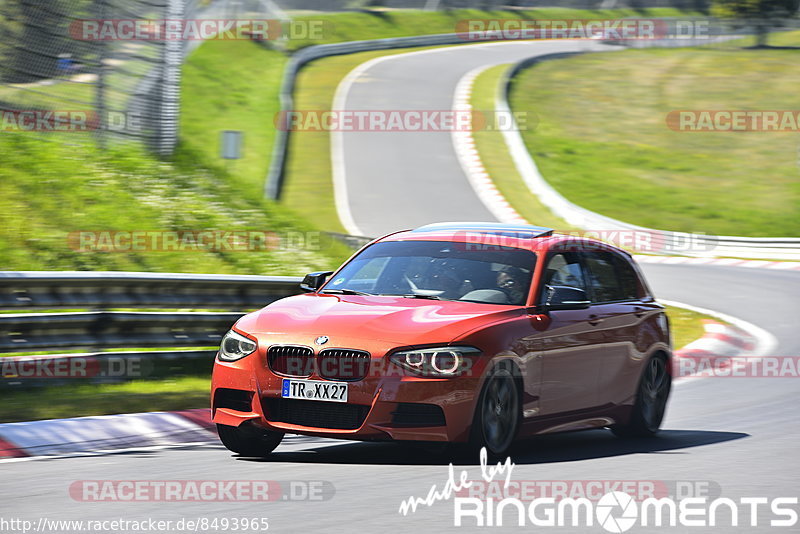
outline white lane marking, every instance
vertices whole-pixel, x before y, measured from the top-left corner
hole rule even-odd
[[[475,142],[472,130],[473,122],[470,118],[469,129],[462,131],[453,128],[451,135],[454,149],[461,168],[478,198],[498,221],[506,223],[528,223],[525,219],[511,206],[497,188],[484,166],[475,147]],[[466,73],[457,84],[453,98],[452,109],[456,111],[472,111],[471,98],[474,82],[479,75],[494,65],[486,65],[474,69]]]
[[[335,205],[339,218],[347,233],[358,236],[364,235],[360,228],[356,223],[350,208],[347,185],[344,152],[344,144],[343,131],[333,130],[330,135],[331,147],[331,156]],[[332,104],[332,110],[336,111],[345,109],[348,94],[353,84],[374,62],[369,61],[358,66],[347,74],[337,87]]]

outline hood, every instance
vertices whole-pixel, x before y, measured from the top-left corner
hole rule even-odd
[[[523,313],[519,307],[452,301],[441,301],[396,297],[305,294],[282,299],[244,317],[237,324],[237,328],[252,334],[269,334],[302,338],[325,335],[336,338],[379,340],[401,345],[414,345],[430,343],[447,343],[480,326]]]

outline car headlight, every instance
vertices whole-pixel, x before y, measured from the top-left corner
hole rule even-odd
[[[441,347],[394,352],[390,357],[390,361],[421,376],[444,378],[456,376],[471,368],[473,362],[471,358],[480,354],[480,350],[476,348],[467,346]]]
[[[221,361],[236,361],[256,351],[257,347],[257,342],[232,330],[230,330],[222,339],[218,356]]]

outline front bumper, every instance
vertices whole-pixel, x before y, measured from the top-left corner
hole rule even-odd
[[[433,379],[410,376],[392,364],[385,357],[387,350],[371,347],[372,358],[369,375],[364,379],[349,383],[348,403],[285,399],[281,398],[282,381],[285,377],[272,372],[266,362],[266,347],[260,346],[256,352],[236,362],[215,361],[212,379],[212,414],[214,423],[236,426],[249,421],[275,431],[333,438],[360,440],[401,440],[462,442],[468,440],[481,373],[480,365],[473,366],[471,375],[445,379]],[[247,393],[239,403],[226,402],[227,389]],[[325,380],[314,374],[308,379]]]

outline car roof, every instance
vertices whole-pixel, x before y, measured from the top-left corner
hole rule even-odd
[[[585,250],[611,249],[629,256],[626,251],[602,241],[573,235],[557,234],[553,229],[534,225],[478,222],[445,222],[426,225],[419,228],[392,233],[381,238],[375,242],[400,241],[445,241],[480,244],[488,247],[499,246],[535,251],[544,251],[552,247],[567,244],[581,249],[581,243],[589,245]]]

